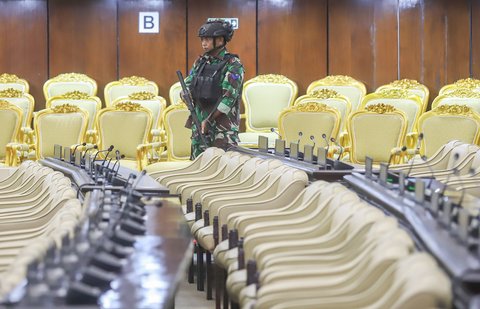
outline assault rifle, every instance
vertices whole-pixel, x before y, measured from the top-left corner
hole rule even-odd
[[[187,106],[190,112],[192,120],[196,128],[197,133],[199,136],[202,142],[205,147],[208,147],[207,139],[206,138],[201,131],[201,124],[196,114],[192,98],[190,91],[187,87],[186,85],[182,74],[181,71],[176,71],[176,72],[184,94],[186,94],[185,98],[184,99]]]

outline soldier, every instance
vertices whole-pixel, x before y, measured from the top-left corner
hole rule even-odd
[[[237,55],[228,53],[225,46],[231,39],[234,32],[230,23],[220,20],[208,21],[200,27],[198,34],[204,54],[197,59],[185,81],[186,85],[190,90],[195,107],[195,111],[201,125],[201,131],[207,138],[208,143],[207,147],[213,146],[225,149],[238,143],[238,137],[241,93],[244,79],[244,69]],[[192,129],[192,158],[196,158],[205,148],[190,117],[185,126]]]

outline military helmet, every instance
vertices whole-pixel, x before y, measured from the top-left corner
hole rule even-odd
[[[232,26],[229,22],[222,20],[211,20],[213,21],[208,21],[199,28],[198,33],[198,37],[223,37],[225,40],[225,42],[228,42],[232,39],[234,31]]]

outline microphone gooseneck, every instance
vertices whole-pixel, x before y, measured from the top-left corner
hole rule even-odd
[[[300,144],[300,141],[303,135],[303,132],[301,131],[298,132],[298,137],[297,144]]]
[[[87,148],[84,153],[82,157],[82,160],[85,160],[85,158],[88,152],[89,151],[93,149],[98,149],[98,146],[96,145],[94,145],[90,147],[88,145]]]
[[[315,148],[316,144],[315,138],[313,134],[312,136],[311,134],[310,139],[313,143],[313,150]]]
[[[279,138],[280,139],[282,139],[281,135],[275,130],[276,129],[272,127],[271,129],[270,127],[270,130],[271,132],[276,134]]]
[[[332,143],[334,143],[340,150],[340,152],[336,160],[337,161],[339,161],[343,153],[344,148],[340,145],[337,143],[335,138],[331,137],[330,139]]]
[[[79,146],[86,146],[86,143],[85,142],[81,144],[77,144],[74,148],[73,152],[73,156],[76,156],[76,151]]]

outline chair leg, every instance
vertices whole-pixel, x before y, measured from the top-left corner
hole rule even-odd
[[[225,287],[226,287],[227,276],[228,274],[226,270],[223,270],[223,309],[228,309],[229,307],[229,300],[228,293]]]
[[[224,276],[223,271],[219,266],[214,263],[213,266],[215,290],[215,308],[217,309],[221,309],[221,303],[223,288],[222,283],[223,285],[224,280]]]
[[[188,283],[193,284],[194,282],[194,273],[195,269],[194,262],[195,248],[193,249],[193,253],[192,255],[190,264],[188,270]]]
[[[212,273],[212,259],[211,252],[207,250],[206,251],[206,297],[207,301],[212,299],[212,295],[213,283],[214,279]]]
[[[196,267],[197,277],[197,290],[200,291],[204,291],[204,271],[203,258],[204,250],[201,246],[197,244],[197,263]]]

